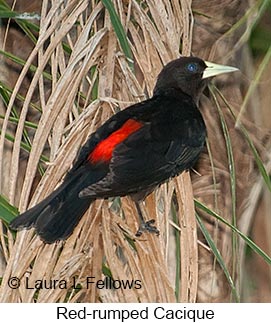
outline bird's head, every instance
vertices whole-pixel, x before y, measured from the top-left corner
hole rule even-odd
[[[221,65],[205,61],[199,58],[195,57],[182,57],[168,63],[162,70],[158,76],[157,82],[154,90],[154,94],[158,93],[162,91],[170,88],[174,88],[180,90],[185,93],[191,96],[197,104],[199,97],[207,83],[209,78],[217,75],[237,71],[237,68],[229,66]]]

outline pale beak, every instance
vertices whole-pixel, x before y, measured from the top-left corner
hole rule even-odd
[[[238,71],[239,69],[234,67],[223,65],[216,64],[211,62],[205,61],[205,63],[207,66],[203,73],[203,77],[202,78],[204,79],[222,74],[227,73]]]

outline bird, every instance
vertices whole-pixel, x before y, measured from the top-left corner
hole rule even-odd
[[[141,235],[144,230],[159,233],[158,229],[153,224],[154,220],[145,221],[140,208],[140,204],[155,188],[194,166],[198,159],[204,147],[207,134],[205,123],[198,107],[201,94],[211,78],[220,74],[237,71],[237,68],[213,63],[191,56],[183,56],[169,62],[163,67],[157,78],[152,97],[123,109],[111,117],[94,132],[88,138],[85,143],[79,151],[78,156],[62,182],[54,191],[43,200],[11,221],[10,226],[11,230],[29,229],[33,227],[42,240],[49,244],[62,240],[66,240],[72,233],[91,203],[97,199],[104,199],[129,195],[136,203],[140,217],[141,225],[136,235]]]

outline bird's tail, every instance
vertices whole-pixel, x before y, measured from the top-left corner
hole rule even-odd
[[[81,174],[77,174],[66,180],[54,191],[46,198],[38,204],[20,215],[10,222],[10,228],[15,230],[34,227],[36,231],[43,241],[47,243],[52,243],[58,240],[63,240],[70,236],[78,223],[88,208],[90,204],[94,199],[87,198],[83,199],[79,198],[79,193],[86,183],[87,181],[85,176],[82,171]]]

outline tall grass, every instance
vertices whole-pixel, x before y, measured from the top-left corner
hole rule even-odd
[[[188,2],[154,1],[81,1],[71,0],[65,4],[49,1],[51,6],[42,3],[40,21],[21,19],[19,13],[10,9],[4,1],[0,2],[0,17],[11,19],[32,44],[31,53],[26,60],[5,49],[5,42],[0,54],[3,62],[11,62],[21,69],[11,87],[8,79],[1,80],[0,93],[2,100],[0,153],[1,152],[2,195],[0,201],[0,217],[2,221],[0,232],[2,250],[6,262],[1,284],[0,299],[4,302],[108,301],[135,302],[159,301],[168,302],[180,301],[185,302],[230,300],[230,294],[222,296],[225,286],[229,287],[234,301],[241,301],[241,276],[244,269],[242,259],[246,245],[270,266],[270,256],[250,238],[248,229],[243,232],[238,228],[243,214],[242,207],[251,191],[248,186],[240,204],[240,167],[235,163],[239,153],[233,141],[234,135],[247,147],[245,152],[259,168],[254,172],[256,184],[261,177],[261,189],[270,188],[269,170],[258,148],[259,144],[253,127],[244,118],[246,110],[242,109],[237,117],[229,99],[212,85],[209,106],[215,107],[218,129],[214,136],[210,130],[208,141],[211,163],[206,153],[202,158],[203,166],[198,166],[199,174],[193,173],[196,214],[190,176],[186,173],[164,185],[146,199],[145,210],[149,217],[155,219],[160,231],[160,236],[145,235],[140,238],[134,236],[137,226],[137,215],[135,206],[128,197],[111,201],[97,201],[93,203],[71,237],[67,241],[45,246],[31,230],[14,234],[6,226],[18,212],[16,206],[22,211],[44,198],[56,187],[71,166],[79,149],[90,133],[117,111],[124,108],[133,102],[138,102],[151,95],[157,75],[164,64],[181,53],[189,56],[194,39],[192,11],[196,19],[210,19],[204,14],[204,6],[199,10],[194,10]],[[65,279],[69,285],[67,290],[26,290],[24,284],[17,290],[10,289],[7,284],[10,275],[24,279],[27,275],[32,283],[38,279]],[[101,280],[108,276],[114,279],[141,280],[143,288],[127,290],[110,290],[86,289],[85,280],[88,275]],[[240,104],[245,107],[252,92],[260,80],[261,72],[270,60],[269,49],[250,88]],[[229,29],[228,34],[233,35],[251,18],[255,8],[244,12],[243,16]],[[205,110],[207,127],[211,130],[214,121]],[[215,151],[214,147],[219,130],[223,139]],[[29,72],[31,77],[28,89],[23,89]],[[80,288],[76,291],[71,288],[74,278]],[[213,272],[212,276],[204,275],[204,269]],[[209,287],[221,283],[225,284],[218,288]],[[227,192],[222,191],[224,185],[230,188]],[[266,3],[262,1],[257,4],[262,8]],[[3,176],[9,176],[6,186]],[[223,152],[223,157],[218,156],[217,151]],[[4,169],[8,160],[9,170]],[[234,128],[236,120],[239,128]],[[220,272],[225,280],[219,278]],[[30,12],[30,17],[37,16]]]

